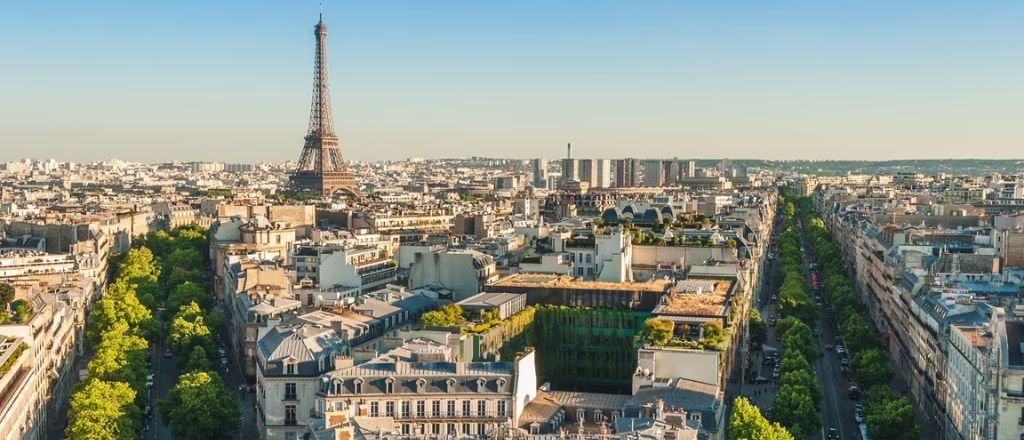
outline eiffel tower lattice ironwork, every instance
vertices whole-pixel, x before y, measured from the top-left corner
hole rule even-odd
[[[334,130],[328,78],[326,38],[327,40],[327,28],[323,21],[321,12],[320,20],[315,27],[316,45],[314,84],[308,131],[296,171],[291,177],[292,187],[298,191],[311,192],[327,195],[342,191],[354,196],[359,196],[358,188],[342,157],[339,139]]]

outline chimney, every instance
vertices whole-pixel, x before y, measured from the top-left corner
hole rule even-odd
[[[656,410],[655,419],[660,422],[664,422],[665,415],[664,412],[664,400],[660,398],[656,400]]]
[[[354,359],[350,356],[346,356],[339,354],[335,354],[334,359],[334,369],[341,369],[350,367],[354,366]]]

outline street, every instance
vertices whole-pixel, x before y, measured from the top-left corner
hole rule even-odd
[[[816,330],[820,333],[817,340],[824,356],[811,363],[819,378],[824,399],[820,407],[822,422],[820,438],[824,439],[829,428],[838,429],[841,439],[852,440],[861,438],[859,426],[854,418],[855,404],[849,397],[849,384],[841,372],[840,354],[835,351],[825,350],[825,344],[837,344],[838,326],[830,309],[824,306],[824,292],[819,289],[817,293],[823,300],[818,302],[822,305]],[[804,268],[810,286],[814,260],[813,251],[802,228],[798,226],[804,255]],[[812,295],[816,294],[812,288]]]
[[[837,429],[842,440],[861,440],[860,429],[854,417],[855,401],[849,399],[849,382],[843,377],[839,354],[834,351],[825,350],[825,344],[835,343],[838,330],[831,311],[823,305],[817,325],[819,347],[823,353],[822,357],[812,360],[812,367],[819,378],[823,397],[819,407],[822,420],[822,429],[814,438],[824,440],[830,427]],[[753,371],[740,387],[739,392],[759,408],[765,416],[771,419],[771,407],[777,387],[776,380],[773,376],[774,362],[765,363],[764,358],[774,352],[780,359],[782,348],[774,326],[769,326],[767,338],[762,351],[748,353],[747,366]],[[775,283],[776,265],[778,261],[777,240],[780,233],[778,222],[772,237],[770,250],[776,257],[769,260],[763,279],[764,284],[760,295],[756,300],[756,306],[763,320],[780,317],[771,298],[777,294]],[[804,266],[808,284],[810,285],[813,256],[802,230],[798,230],[804,247]],[[754,383],[748,378],[766,378],[768,383]]]
[[[150,427],[143,438],[151,440],[174,440],[169,425],[165,424],[159,413],[156,402],[166,397],[177,382],[180,375],[174,357],[163,357],[165,332],[163,332],[160,340],[153,344],[152,356],[153,362],[154,385],[151,391],[152,419],[148,420]],[[236,437],[240,439],[258,438],[256,427],[254,406],[255,402],[255,394],[245,388],[245,381],[237,362],[238,358],[232,351],[231,343],[226,346],[227,358],[229,362],[227,371],[221,368],[218,362],[214,362],[214,366],[222,377],[226,388],[239,400],[242,415],[241,429]],[[225,323],[217,331],[222,341],[226,341],[228,336]],[[159,325],[163,329],[163,324],[158,313],[154,315]]]

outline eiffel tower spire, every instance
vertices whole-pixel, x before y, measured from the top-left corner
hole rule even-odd
[[[343,191],[358,197],[358,188],[342,157],[339,139],[334,130],[328,76],[327,49],[327,27],[323,21],[322,3],[319,20],[314,29],[316,40],[316,51],[314,65],[314,82],[309,124],[302,153],[299,160],[297,170],[291,177],[292,186],[297,190],[315,192],[325,195],[330,195],[337,191]]]

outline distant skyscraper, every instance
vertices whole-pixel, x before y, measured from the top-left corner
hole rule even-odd
[[[613,183],[615,187],[635,187],[640,186],[640,161],[636,159],[620,159],[615,162],[614,182]]]
[[[531,165],[533,176],[532,180],[534,188],[547,188],[548,173],[547,169],[548,165],[547,159],[538,158],[531,160]]]
[[[584,182],[588,182],[591,186],[595,186],[594,182],[595,178],[594,167],[594,159],[580,159],[576,161],[578,165],[577,164],[578,173],[577,180]]]
[[[567,159],[562,159],[562,181],[565,182],[579,180],[579,161],[575,159]]]
[[[593,181],[591,184],[592,187],[609,188],[613,186],[613,179],[611,171],[611,161],[607,159],[596,159],[594,162],[594,168],[593,172],[594,176]]]
[[[648,187],[661,187],[664,183],[664,171],[661,160],[643,160],[641,163],[643,178],[643,186]]]
[[[692,160],[688,160],[687,162],[686,177],[691,177],[691,178],[696,176],[696,161]]]
[[[330,99],[327,65],[327,50],[326,46],[327,30],[321,15],[320,20],[315,27],[316,45],[314,86],[309,125],[303,149],[296,172],[291,176],[291,182],[295,190],[313,192],[323,195],[329,195],[337,191],[343,191],[355,196],[359,195],[352,173],[348,169],[342,158],[339,139],[334,130]]]
[[[674,185],[678,183],[680,169],[678,160],[666,160],[662,162],[662,179],[664,185]]]

